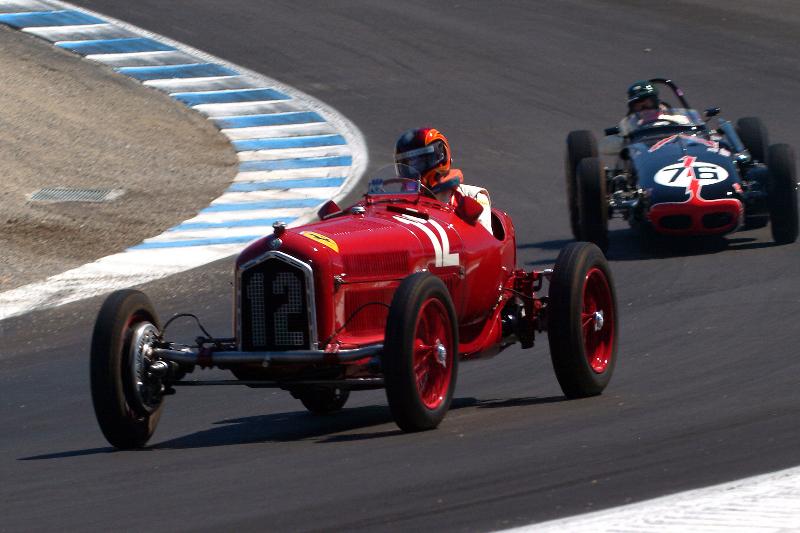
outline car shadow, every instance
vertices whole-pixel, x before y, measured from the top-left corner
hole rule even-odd
[[[270,442],[285,442],[309,440],[318,443],[332,443],[396,437],[405,434],[395,426],[388,406],[374,405],[365,407],[346,408],[337,413],[329,415],[314,415],[304,411],[300,411],[227,419],[216,422],[211,428],[151,445],[136,451],[149,451],[204,448]],[[490,409],[533,406],[565,401],[565,396],[551,397],[532,397],[509,399],[498,399],[454,398],[450,411],[467,408],[486,408]],[[20,461],[61,459],[119,452],[111,446],[51,453],[19,458]],[[392,423],[389,428],[376,431],[339,435],[339,433],[379,426]]]
[[[769,248],[779,245],[775,242],[760,240],[753,237],[718,236],[672,237],[652,234],[644,235],[636,228],[609,229],[610,246],[605,256],[611,261],[636,261],[707,255],[725,252]],[[569,239],[557,239],[530,243],[518,244],[517,249],[536,249],[548,251],[558,250],[575,240]],[[530,266],[553,265],[557,257],[548,257],[523,263]]]

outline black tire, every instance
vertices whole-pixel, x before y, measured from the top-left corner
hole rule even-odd
[[[591,131],[585,130],[576,130],[569,133],[566,140],[567,148],[565,160],[565,173],[566,181],[567,201],[569,212],[571,229],[574,236],[577,240],[581,240],[580,229],[578,224],[577,183],[576,178],[577,166],[582,159],[592,157],[598,157],[598,149],[596,140]]]
[[[349,398],[350,390],[326,387],[306,387],[291,391],[292,395],[296,398],[300,400],[307,410],[314,414],[323,415],[332,413],[341,410]]]
[[[160,330],[158,318],[148,297],[143,292],[132,290],[120,290],[109,295],[100,309],[93,332],[90,361],[91,391],[95,413],[102,432],[110,444],[121,449],[141,448],[153,434],[161,414],[162,406],[159,398],[157,405],[143,406],[133,391],[130,352],[131,337],[137,326],[147,321]]]
[[[795,155],[791,147],[786,144],[776,144],[769,147],[767,158],[770,177],[768,199],[772,237],[778,244],[788,244],[796,241],[798,237],[798,205]]]
[[[606,192],[607,188],[604,168],[599,158],[584,158],[578,165],[577,169],[578,203],[578,217],[579,231],[583,240],[589,241],[597,245],[603,252],[607,251],[609,243],[608,236],[608,201]]]
[[[436,428],[448,411],[455,388],[458,368],[458,334],[456,313],[449,293],[442,280],[427,272],[420,272],[411,275],[403,280],[394,295],[388,315],[382,362],[387,398],[391,412],[398,426],[404,431],[411,432]],[[435,345],[431,343],[428,351],[420,350],[415,351],[415,339],[423,334],[431,340],[435,336],[439,342]],[[418,367],[431,369],[421,373],[424,380],[421,385],[415,370],[415,356]],[[425,313],[426,326],[423,331],[417,330],[421,312]],[[444,355],[433,347],[440,345],[445,348]],[[430,383],[432,388],[427,391],[419,390]],[[428,317],[435,323],[427,325]],[[438,393],[432,395],[428,394],[431,390]],[[441,339],[449,334],[449,339]],[[437,330],[442,335],[436,336]]]
[[[613,279],[605,257],[595,245],[583,242],[570,243],[560,253],[556,261],[550,283],[547,311],[548,317],[548,336],[553,366],[559,383],[567,398],[580,398],[600,394],[609,383],[616,363],[619,325]],[[602,311],[603,321],[593,320],[584,324],[584,317],[587,310]],[[605,303],[596,308],[592,304],[605,299]],[[594,329],[597,324],[601,329]]]
[[[767,130],[759,118],[755,117],[744,117],[737,120],[736,129],[740,139],[749,152],[753,159],[762,162],[766,162],[767,152],[769,144]]]

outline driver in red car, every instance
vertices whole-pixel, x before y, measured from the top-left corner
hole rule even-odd
[[[395,155],[396,163],[406,165],[419,172],[421,183],[433,192],[438,199],[455,207],[460,217],[464,209],[464,198],[469,197],[477,201],[483,209],[477,220],[487,231],[492,232],[490,198],[485,188],[463,184],[463,172],[452,167],[452,159],[449,144],[445,136],[437,130],[432,128],[409,129],[401,135],[396,144]]]

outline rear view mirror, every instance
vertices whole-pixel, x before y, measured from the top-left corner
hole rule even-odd
[[[472,225],[476,223],[485,208],[474,198],[468,196],[464,196],[456,209],[456,214],[463,220]]]
[[[707,118],[711,118],[718,115],[720,113],[721,109],[717,107],[713,107],[705,110],[705,117]]]
[[[620,133],[620,130],[619,126],[613,126],[615,127],[610,127],[605,129],[604,132],[606,136],[616,135]]]
[[[323,204],[320,208],[317,213],[318,217],[323,220],[331,216],[341,212],[341,209],[335,201],[330,200]]]

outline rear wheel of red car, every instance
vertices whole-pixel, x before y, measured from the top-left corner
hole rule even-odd
[[[420,272],[407,277],[399,286],[393,298],[388,315],[382,363],[387,397],[391,412],[398,426],[405,431],[420,431],[437,427],[449,409],[456,383],[458,362],[458,337],[456,313],[449,293],[442,280],[426,272]]]
[[[768,202],[770,212],[771,230],[774,240],[780,244],[788,244],[796,241],[798,237],[798,205],[795,154],[788,144],[777,144],[769,147],[767,156],[770,178]]]
[[[565,173],[566,181],[567,201],[569,212],[571,229],[574,236],[578,241],[583,239],[580,233],[577,197],[577,181],[576,174],[578,165],[582,159],[592,157],[598,157],[597,141],[591,131],[585,130],[576,130],[569,133],[566,140],[567,148],[565,162]]]
[[[615,291],[609,267],[604,255],[597,247],[589,243],[578,242],[570,244],[562,250],[556,261],[550,283],[548,303],[548,336],[553,366],[559,383],[567,398],[578,398],[600,394],[609,383],[616,361],[618,327]]]
[[[577,168],[578,204],[578,222],[580,230],[581,239],[595,243],[604,253],[608,247],[608,201],[606,191],[606,181],[604,168],[599,158],[594,157],[582,159]]]
[[[768,135],[766,128],[758,117],[743,117],[738,120],[736,126],[736,131],[745,147],[748,151],[753,159],[763,163],[767,161]]]
[[[312,413],[321,415],[328,414],[341,410],[349,398],[349,391],[343,389],[324,387],[307,387],[291,391],[292,395],[301,401],[304,406]]]
[[[108,442],[117,448],[126,449],[141,447],[149,440],[157,425],[162,409],[162,385],[149,377],[148,368],[153,362],[148,352],[148,348],[159,334],[158,318],[149,299],[142,292],[133,290],[120,290],[109,295],[101,308],[96,321],[92,339],[90,363],[92,400],[99,425]]]

